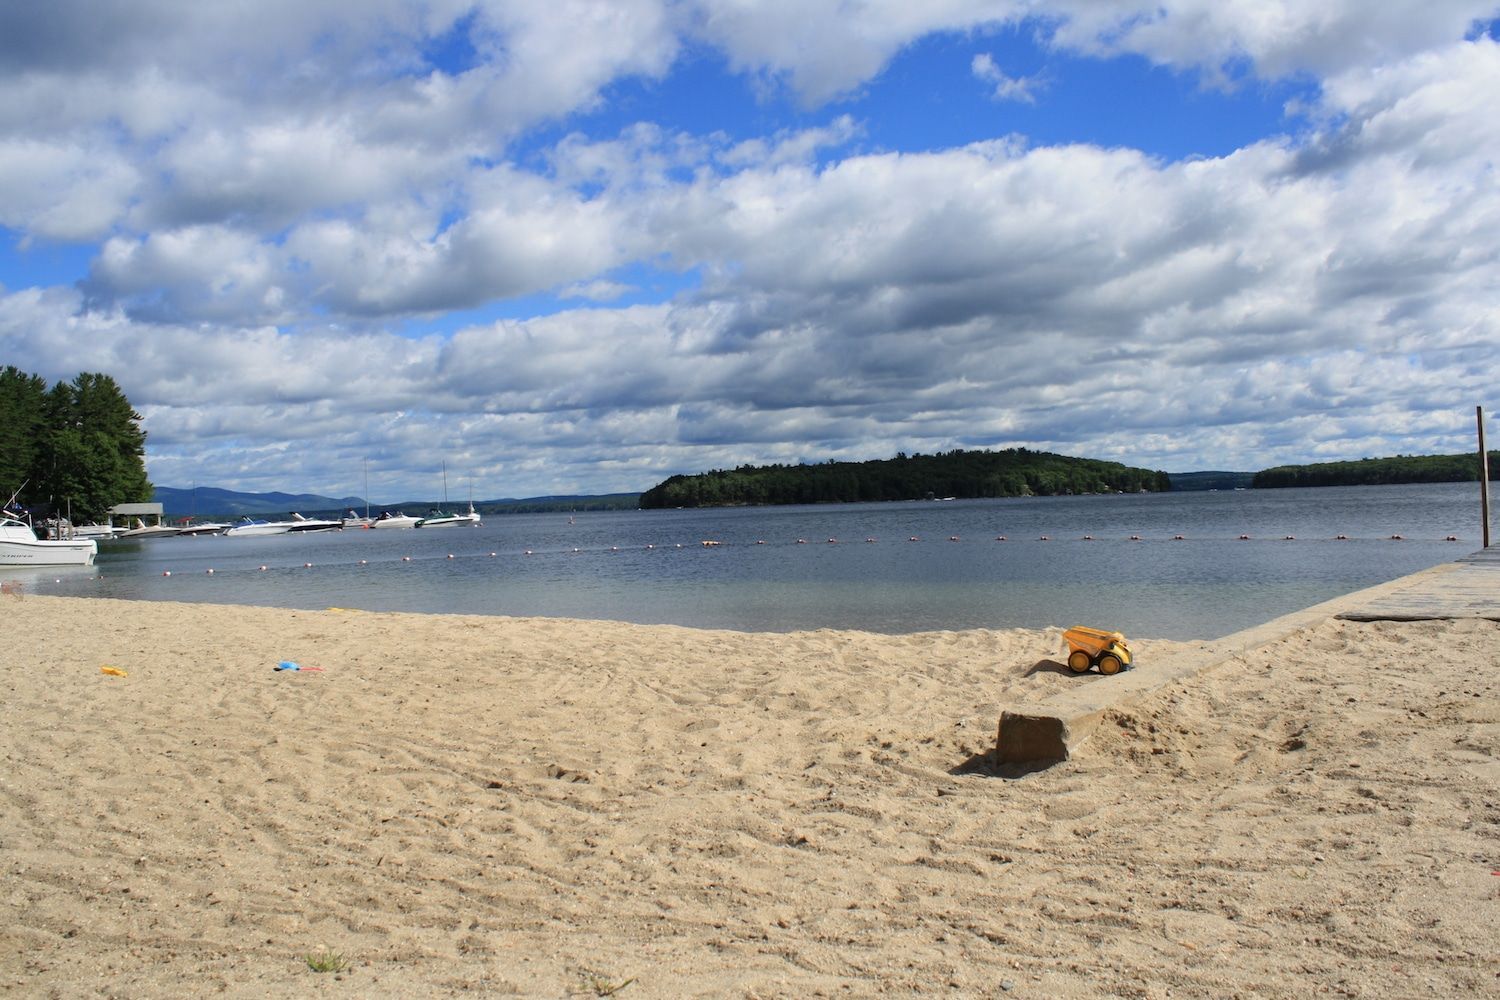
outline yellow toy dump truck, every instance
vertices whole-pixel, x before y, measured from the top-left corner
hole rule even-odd
[[[1132,662],[1131,651],[1122,633],[1080,626],[1076,626],[1064,631],[1063,636],[1070,649],[1067,662],[1070,669],[1076,673],[1086,672],[1095,665],[1101,674],[1113,675],[1130,666]]]

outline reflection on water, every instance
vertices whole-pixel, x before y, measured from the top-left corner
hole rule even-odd
[[[478,528],[310,533],[251,538],[196,537],[101,543],[97,566],[80,570],[0,570],[0,580],[21,580],[26,592],[155,600],[603,619],[749,630],[853,628],[885,632],[1097,624],[1140,635],[1187,639],[1219,636],[1329,598],[1453,559],[1478,548],[1478,484],[1439,485],[734,509],[491,516]]]

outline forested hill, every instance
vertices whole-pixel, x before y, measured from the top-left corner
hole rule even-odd
[[[1371,485],[1437,482],[1479,481],[1479,460],[1477,454],[1425,456],[1399,456],[1293,466],[1283,466],[1266,469],[1255,474],[1252,484],[1254,488],[1310,487],[1349,485]],[[1490,480],[1500,479],[1500,452],[1490,451],[1488,457]]]
[[[743,467],[688,476],[673,476],[641,495],[641,508],[656,508],[904,500],[930,498],[973,498],[1168,490],[1170,486],[1167,473],[1129,467],[1118,463],[1064,456],[1020,448],[995,452],[957,450],[937,455],[899,455],[894,459],[863,462],[831,462],[815,465]]]

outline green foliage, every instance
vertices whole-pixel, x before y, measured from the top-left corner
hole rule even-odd
[[[12,366],[0,369],[0,503],[4,502],[30,475],[36,463],[42,428],[45,422],[47,387],[45,380],[38,376],[27,374]]]
[[[69,384],[60,382],[48,392],[42,379],[9,366],[0,372],[0,492],[6,497],[26,483],[19,500],[34,508],[70,509],[76,521],[102,518],[113,504],[150,501],[153,492],[144,468],[145,433],[139,426],[140,418],[110,375],[83,372]]]
[[[1177,491],[1232,490],[1250,487],[1256,474],[1249,472],[1215,471],[1203,471],[1199,472],[1175,473],[1170,475],[1171,489]]]
[[[342,972],[350,968],[350,963],[342,953],[331,951],[327,946],[323,946],[318,951],[309,953],[304,956],[304,961],[310,970],[317,973]]]
[[[904,500],[929,498],[967,498],[1119,492],[1164,491],[1170,487],[1167,474],[1103,461],[1070,457],[1020,448],[996,452],[956,450],[938,455],[899,455],[893,459],[859,463],[831,462],[818,465],[743,467],[689,476],[673,476],[644,493],[639,503],[642,508],[689,507]]]
[[[640,493],[621,493],[589,496],[547,497],[501,501],[475,505],[477,509],[483,515],[498,514],[635,510],[640,506]]]
[[[1430,456],[1401,455],[1390,457],[1270,468],[1256,473],[1252,482],[1253,488],[1314,487],[1348,485],[1375,485],[1441,482],[1479,481],[1479,459],[1477,454]],[[1489,479],[1500,479],[1500,452],[1491,451],[1488,456]]]

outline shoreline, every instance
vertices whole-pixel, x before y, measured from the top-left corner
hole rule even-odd
[[[1372,996],[1474,995],[1494,989],[1500,972],[1482,914],[1497,908],[1495,801],[1500,800],[1500,683],[1494,671],[1458,669],[1497,647],[1500,625],[1485,621],[1359,623],[1321,617],[1111,712],[1074,760],[1013,780],[965,767],[992,746],[999,707],[1081,687],[1060,663],[1059,629],[887,634],[831,631],[760,633],[571,620],[207,605],[0,595],[11,650],[3,655],[10,690],[0,712],[0,830],[9,887],[0,908],[0,988],[24,995],[459,995],[563,996],[635,979],[621,996],[790,996],[938,991],[1015,996],[1302,996],[1325,989]],[[1205,650],[1209,644],[1131,639],[1142,664]],[[314,973],[304,958],[325,946],[351,962],[341,973]],[[276,672],[282,659],[322,671]]]

